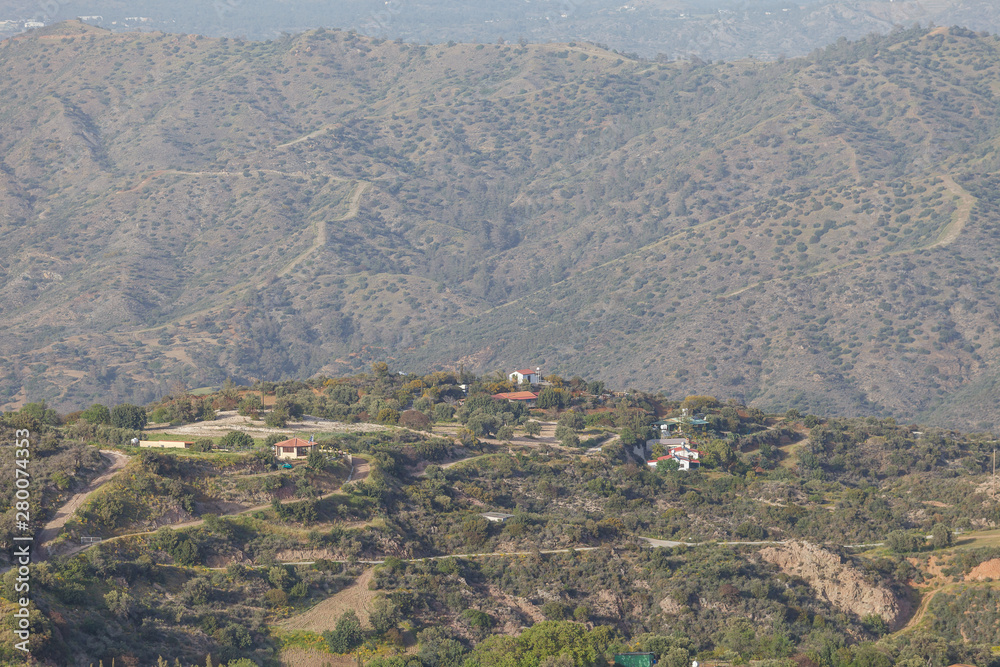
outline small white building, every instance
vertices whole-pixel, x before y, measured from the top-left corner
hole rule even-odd
[[[138,444],[140,448],[169,448],[186,449],[192,447],[194,443],[193,441],[182,441],[160,440],[148,441],[150,440],[140,440]]]
[[[307,458],[312,448],[317,446],[317,443],[304,441],[298,437],[273,444],[275,457],[282,460],[286,460],[303,459]]]
[[[509,379],[513,382],[519,385],[525,382],[532,384],[538,384],[541,380],[540,368],[536,368],[535,370],[527,369],[516,370],[509,375]]]
[[[700,468],[700,451],[691,448],[686,444],[669,448],[667,454],[656,459],[647,462],[648,466],[655,469],[660,462],[671,460],[677,461],[679,470],[687,471]]]

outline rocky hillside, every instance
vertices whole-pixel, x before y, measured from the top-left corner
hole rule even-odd
[[[179,384],[193,387],[220,383],[226,376],[270,378],[350,371],[387,357],[402,368],[544,366],[545,371],[599,376],[621,386],[734,396],[755,405],[837,414],[882,414],[985,427],[1000,422],[1000,409],[986,398],[1000,371],[995,201],[997,40],[958,29],[913,30],[831,47],[808,58],[774,63],[652,63],[581,44],[416,46],[320,30],[267,43],[158,34],[113,34],[71,21],[0,45],[0,126],[0,236],[7,251],[0,263],[2,393],[9,404],[45,397],[67,410],[94,399],[145,401]]]
[[[759,553],[760,558],[766,562],[776,565],[787,575],[803,579],[815,590],[819,598],[829,601],[833,606],[860,619],[875,615],[881,617],[888,625],[891,631],[896,631],[907,621],[912,611],[906,598],[895,594],[888,586],[871,582],[859,568],[844,562],[842,558],[815,545],[804,542],[790,542],[785,544],[764,548]]]

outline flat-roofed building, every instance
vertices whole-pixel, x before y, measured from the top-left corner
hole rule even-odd
[[[191,441],[157,440],[139,440],[139,447],[144,448],[173,448],[184,449],[192,447],[195,443]]]

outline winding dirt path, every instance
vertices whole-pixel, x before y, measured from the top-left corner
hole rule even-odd
[[[337,495],[344,494],[347,484],[365,479],[370,473],[370,464],[366,459],[352,458],[352,468],[348,477],[339,489],[316,497],[315,500],[322,500]],[[152,534],[161,528],[180,529],[199,526],[205,523],[205,519],[196,519],[159,526],[156,530],[140,531],[113,536],[101,541],[101,543],[109,542],[126,538]],[[220,518],[238,516],[271,508],[272,504],[268,503],[225,514],[216,515]],[[89,548],[95,544],[81,544],[59,554],[63,556],[73,555]],[[299,498],[292,498],[281,503],[285,504],[304,500]],[[63,520],[63,524],[71,513],[71,512]]]
[[[124,194],[139,191],[158,177],[165,175],[189,176],[194,177],[214,176],[248,178],[254,178],[254,176],[244,176],[243,171],[192,171],[173,169],[159,169],[151,172],[136,185],[126,190],[120,190],[116,194]],[[265,173],[291,177],[306,178],[315,175],[321,175],[331,180],[344,182],[349,180],[342,177],[321,172],[310,172],[298,171],[292,172],[266,168],[251,168],[252,172]]]
[[[284,277],[316,251],[325,246],[328,238],[328,224],[326,219],[322,216],[316,219],[316,239],[312,246],[290,261],[276,276]],[[361,198],[371,184],[366,181],[359,181],[354,188],[349,198],[348,209],[344,214],[333,221],[342,222],[352,219],[359,214]]]
[[[937,239],[933,243],[923,246],[894,251],[869,257],[859,258],[824,268],[801,276],[810,278],[824,275],[850,267],[877,261],[882,261],[886,258],[915,253],[925,250],[938,248],[946,246],[956,241],[968,223],[975,201],[975,197],[955,182],[950,175],[939,175],[947,190],[960,199],[951,221],[943,227]],[[778,277],[757,282],[725,294],[721,298],[730,298],[771,283],[787,281],[788,277]]]
[[[927,592],[921,596],[920,604],[915,612],[903,627],[898,630],[897,633],[902,633],[912,629],[918,625],[924,617],[929,607],[931,600],[935,597],[938,592],[954,587],[957,584],[948,584]]]
[[[40,551],[44,556],[46,546],[57,536],[69,518],[88,500],[90,496],[110,481],[127,464],[129,457],[119,452],[110,450],[100,450],[103,458],[110,459],[110,466],[106,471],[96,478],[84,489],[75,495],[59,509],[38,535],[36,539]]]
[[[414,476],[418,478],[427,477],[427,468],[434,464],[442,470],[444,470],[468,461],[494,455],[493,453],[488,453],[484,454],[480,454],[440,464],[435,463],[429,464],[422,470]]]
[[[975,202],[974,196],[956,183],[950,175],[945,175],[941,177],[946,189],[960,200],[952,222],[943,229],[937,241],[926,248],[928,249],[946,246],[954,242],[963,231],[971,216],[971,212]]]

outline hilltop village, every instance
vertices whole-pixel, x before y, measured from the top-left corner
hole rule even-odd
[[[250,664],[410,666],[416,653],[421,665],[484,666],[526,655],[586,667],[653,659],[669,664],[868,665],[926,665],[930,632],[940,655],[988,666],[990,630],[978,629],[993,590],[977,584],[1000,564],[987,436],[898,424],[890,419],[829,419],[792,410],[777,415],[702,394],[675,399],[526,368],[478,376],[464,371],[406,375],[378,362],[364,374],[178,391],[147,406],[98,404],[63,416],[39,402],[2,415],[2,428],[32,432],[37,526],[32,631],[41,664],[64,665],[123,659],[141,664]],[[6,543],[17,533],[11,506],[4,522]],[[735,619],[767,618],[763,626]]]

